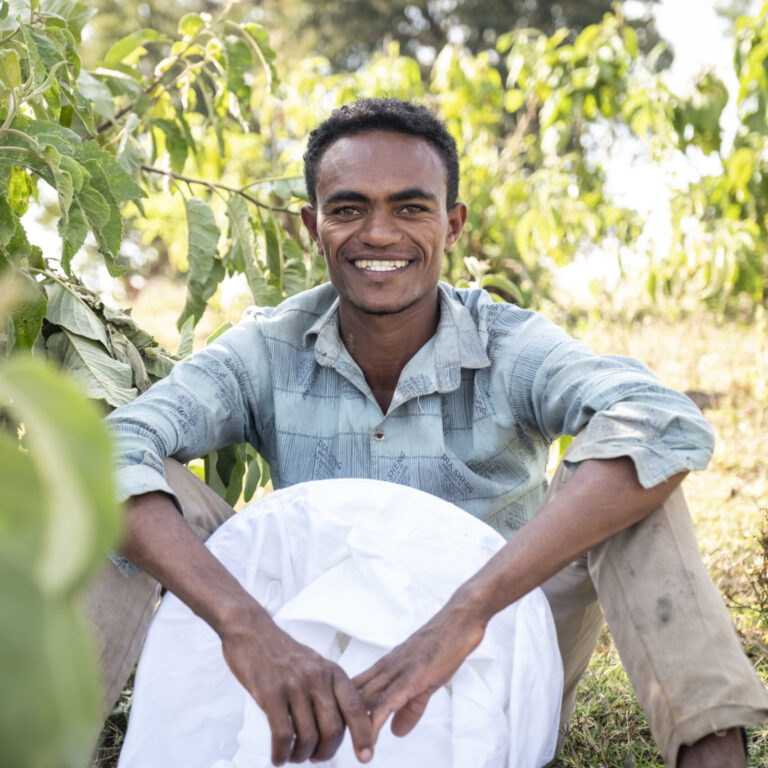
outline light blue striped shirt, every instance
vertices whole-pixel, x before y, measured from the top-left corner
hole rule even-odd
[[[650,487],[683,470],[705,469],[713,449],[713,432],[690,399],[662,385],[642,364],[628,357],[596,355],[538,314],[492,300],[483,290],[458,290],[440,282],[440,319],[436,333],[404,367],[387,414],[381,411],[361,371],[344,346],[338,329],[338,297],[329,283],[291,298],[277,307],[249,310],[243,321],[185,362],[135,401],[114,411],[107,420],[120,443],[117,476],[121,499],[158,489],[173,495],[163,475],[162,458],[171,455],[184,462],[231,443],[250,442],[269,463],[275,489],[322,478],[371,478],[412,486],[452,502],[489,524],[507,538],[534,516],[546,489],[545,467],[550,443],[562,434],[574,435],[586,426],[585,439],[569,458],[574,463],[590,458],[631,457],[643,486]]]

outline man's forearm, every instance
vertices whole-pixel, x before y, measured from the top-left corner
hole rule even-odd
[[[479,620],[485,623],[496,613],[548,579],[587,550],[642,519],[664,502],[679,485],[686,473],[676,474],[660,485],[647,489],[640,486],[633,463],[628,457],[609,460],[590,460],[582,463],[557,494],[553,495],[530,522],[525,525],[486,565],[457,591],[450,602],[464,606],[471,605]]]
[[[131,498],[126,531],[121,550],[122,554],[155,578],[179,598],[219,633],[236,615],[241,617],[247,612],[251,620],[271,622],[270,617],[196,537],[166,494],[155,492]]]

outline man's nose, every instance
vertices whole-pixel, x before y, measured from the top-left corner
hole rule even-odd
[[[371,210],[362,223],[358,236],[361,242],[365,245],[376,247],[383,247],[397,242],[401,239],[402,235],[396,222],[388,212]]]

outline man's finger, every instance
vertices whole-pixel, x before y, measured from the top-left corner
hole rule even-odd
[[[290,756],[290,761],[296,763],[305,762],[315,751],[320,738],[318,726],[316,722],[313,708],[306,694],[300,690],[292,693],[289,700],[291,717],[296,736]]]
[[[350,733],[357,757],[362,762],[367,762],[373,757],[373,748],[375,741],[372,725],[361,695],[340,667],[333,675],[333,682],[334,692],[339,707]]]
[[[382,665],[382,660],[380,660],[372,666],[352,678],[352,682],[357,689],[360,690],[370,683],[375,678],[379,675]]]
[[[334,694],[330,695],[325,694],[322,698],[314,697],[312,702],[320,736],[317,746],[311,757],[313,761],[323,761],[330,760],[338,749],[343,739],[345,728],[344,718],[340,711]]]
[[[276,697],[264,701],[263,708],[269,723],[272,739],[272,763],[276,766],[282,765],[290,758],[294,737],[294,728],[289,715],[288,703],[284,698]]]
[[[425,710],[431,696],[431,691],[425,691],[407,702],[405,705],[395,712],[392,722],[391,727],[392,732],[395,736],[402,737],[408,734],[416,725],[422,716]]]

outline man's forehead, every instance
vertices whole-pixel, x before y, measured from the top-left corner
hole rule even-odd
[[[318,185],[334,184],[343,178],[353,175],[357,178],[373,173],[384,174],[389,177],[399,176],[407,180],[426,175],[444,184],[446,179],[446,170],[439,152],[429,141],[419,136],[390,131],[368,131],[340,137],[328,146],[318,165]]]

